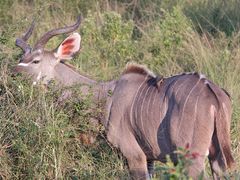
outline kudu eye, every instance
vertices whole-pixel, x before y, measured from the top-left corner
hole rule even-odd
[[[41,61],[39,60],[35,60],[31,62],[34,64],[37,64]]]

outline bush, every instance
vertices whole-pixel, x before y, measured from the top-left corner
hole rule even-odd
[[[135,43],[132,39],[133,25],[132,21],[128,21],[124,22],[119,14],[112,12],[106,12],[102,14],[96,13],[85,18],[84,23],[81,29],[82,39],[82,50],[80,58],[80,65],[87,65],[88,72],[92,73],[103,79],[116,77],[119,72],[117,70],[124,67],[127,62],[134,59],[135,52],[136,50]],[[99,68],[103,70],[104,71],[100,71]]]
[[[232,95],[233,112],[231,134],[233,151],[237,164],[237,170],[240,166],[239,145],[240,140],[239,131],[240,125],[239,121],[240,113],[239,105],[240,91],[240,79],[238,16],[238,2],[233,0],[228,2],[217,1],[189,1],[185,0],[179,1],[125,1],[121,0],[115,1],[84,1],[48,0],[44,1],[32,0],[23,1],[1,0],[0,5],[0,123],[0,177],[4,179],[25,179],[29,178],[46,179],[102,179],[129,178],[125,160],[118,151],[109,146],[104,135],[102,126],[92,126],[89,122],[92,116],[99,112],[97,108],[92,112],[92,107],[88,96],[84,100],[78,91],[79,87],[75,87],[73,98],[60,107],[56,101],[63,90],[52,90],[46,91],[39,87],[33,87],[29,81],[22,76],[13,76],[11,70],[18,60],[22,53],[20,49],[15,46],[15,39],[25,31],[34,18],[38,24],[28,43],[34,44],[39,37],[48,30],[74,23],[78,15],[82,13],[83,21],[79,30],[82,37],[82,48],[80,54],[71,62],[82,72],[100,80],[118,78],[127,62],[132,61],[147,65],[151,70],[166,77],[184,71],[196,71],[204,73],[208,78],[227,90]],[[161,164],[157,166],[155,178],[189,178],[185,169],[190,163],[184,156],[189,153],[183,149],[179,151],[179,164],[174,167],[170,160],[165,164]],[[46,48],[53,50],[64,39],[65,34],[51,39]],[[88,140],[89,134],[97,136],[97,140],[93,145],[85,144]],[[239,172],[230,175],[239,178]]]

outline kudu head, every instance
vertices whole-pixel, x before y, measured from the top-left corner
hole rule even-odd
[[[71,59],[74,54],[80,50],[80,45],[81,37],[78,33],[74,33],[69,36],[60,44],[58,48],[53,50],[49,51],[44,48],[47,42],[54,36],[66,33],[70,33],[76,30],[79,26],[81,21],[81,17],[79,16],[76,23],[74,25],[65,27],[51,30],[44,34],[36,43],[32,49],[27,41],[31,35],[34,28],[35,23],[33,22],[31,26],[23,36],[23,37],[16,39],[16,45],[23,49],[24,52],[19,63],[16,67],[14,71],[17,73],[25,73],[32,77],[33,85],[40,81],[44,84],[47,84],[50,80],[54,79],[54,70],[58,63],[62,63],[65,60]]]

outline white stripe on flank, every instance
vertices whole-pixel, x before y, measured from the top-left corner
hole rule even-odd
[[[178,91],[181,90],[182,86],[186,85],[184,83],[188,82],[188,79],[184,79],[182,83],[178,86],[175,92],[175,96],[177,97]],[[175,86],[177,81],[179,81],[179,80],[178,78],[172,87],[172,93],[174,91],[173,87]]]
[[[149,113],[149,118],[154,120],[155,123],[155,117],[154,119],[155,115],[154,117],[154,111],[152,111],[150,111],[150,106],[150,102],[153,108],[154,107],[155,101],[156,98],[157,100],[156,95],[158,94],[158,90],[155,89],[155,92],[154,90],[154,88],[151,94],[151,98],[150,99],[149,97],[149,101],[147,105],[147,112],[149,112],[149,110],[151,113],[150,115]],[[153,96],[153,100],[151,101],[151,99]],[[152,94],[155,93],[154,95]]]
[[[144,130],[143,119],[144,121],[143,116],[143,107],[145,104],[144,103],[146,100],[146,96],[147,98],[148,93],[152,86],[151,85],[147,86],[149,85],[146,85],[147,89],[145,92],[145,94],[141,95],[144,97],[141,105],[140,114],[140,121],[142,130],[144,134],[146,134]],[[145,112],[148,113],[148,112],[149,111]]]
[[[195,129],[196,127],[197,129],[196,125],[197,113],[198,109],[198,105],[199,99],[201,96],[202,91],[204,90],[204,86],[203,85],[199,91],[199,96],[197,96],[197,100],[196,100],[194,108],[193,123],[193,128],[192,135],[191,144],[197,143],[194,141],[195,136],[194,138],[194,132],[196,132]]]
[[[145,78],[138,88],[135,94],[135,96],[133,100],[133,102],[130,109],[130,121],[132,125],[133,123],[133,117],[134,119],[133,111],[133,107],[138,96],[138,93],[140,89],[145,82],[147,78],[147,75]]]
[[[26,63],[19,63],[18,66],[22,66],[26,67],[29,66],[29,62],[28,64]]]
[[[196,83],[191,89],[185,100],[184,104],[183,105],[182,112],[180,118],[180,122],[178,127],[179,127],[177,135],[178,139],[180,136],[179,136],[181,125],[183,120],[181,119],[183,119],[183,115],[185,110],[186,103],[187,103],[190,96],[193,91],[200,81],[202,79],[199,79]]]
[[[139,110],[135,110],[135,112],[134,112],[136,120],[139,119],[138,122],[141,122],[141,106],[142,108],[144,98],[142,98],[142,95],[146,87],[148,87],[147,83],[145,83],[142,85],[142,89],[139,90],[139,95],[136,96],[138,96],[135,101],[138,105],[141,99],[142,101],[140,108],[136,108],[140,110],[140,112],[137,111]],[[145,79],[144,82],[146,82]]]

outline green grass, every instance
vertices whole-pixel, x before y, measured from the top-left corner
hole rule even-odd
[[[19,48],[15,47],[15,39],[25,31],[33,19],[36,19],[37,26],[29,42],[33,45],[40,36],[48,30],[74,23],[80,12],[84,18],[79,31],[82,37],[82,48],[80,53],[70,62],[82,72],[98,80],[106,80],[118,78],[127,62],[132,61],[147,65],[155,73],[167,76],[186,71],[197,71],[203,73],[211,80],[228,91],[232,95],[233,112],[231,130],[232,146],[234,157],[237,163],[237,170],[240,169],[240,120],[240,75],[240,65],[239,20],[238,11],[240,3],[236,1],[205,0],[200,2],[196,0],[166,1],[149,1],[141,0],[136,3],[132,1],[86,1],[82,0],[78,1],[57,0],[51,1],[30,0],[26,1],[18,0],[1,0],[0,5],[0,153],[0,177],[4,179],[114,179],[118,177],[125,179],[129,178],[126,162],[120,152],[107,143],[102,126],[94,127],[89,122],[92,106],[88,98],[80,100],[81,94],[76,90],[75,96],[63,105],[59,106],[56,99],[62,91],[47,91],[40,87],[33,87],[28,79],[23,76],[13,76],[11,70],[17,63],[22,52]],[[161,177],[173,168],[170,162],[166,165],[157,163],[157,178]],[[54,49],[64,39],[64,35],[53,38],[47,45],[47,49]],[[90,145],[83,142],[82,134],[93,134],[97,137],[97,141]],[[230,172],[238,180],[240,171]],[[170,177],[180,177],[180,174],[174,174]]]

